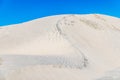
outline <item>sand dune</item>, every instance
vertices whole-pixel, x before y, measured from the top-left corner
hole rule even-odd
[[[23,23],[12,25],[0,27],[0,65],[0,71],[1,77],[5,77],[5,80],[69,80],[94,80],[98,78],[104,73],[110,71],[108,70],[113,70],[120,66],[120,58],[119,60],[120,54],[120,19],[110,16],[98,14],[91,14],[87,15],[60,15],[47,17],[38,19]],[[101,79],[100,77],[100,80],[109,80],[107,79]],[[110,78],[113,80],[115,79]]]

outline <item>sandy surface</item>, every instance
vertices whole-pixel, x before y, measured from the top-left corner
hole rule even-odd
[[[113,78],[112,74],[116,74],[119,75],[119,69],[117,69],[120,65],[120,31],[120,19],[118,18],[113,17],[104,15],[96,14],[90,14],[88,15],[64,15],[52,16],[39,19],[19,24],[4,26],[0,28],[0,80],[97,80],[95,79],[102,80],[119,80],[119,76],[118,78]],[[106,79],[106,76],[110,76],[108,77]]]

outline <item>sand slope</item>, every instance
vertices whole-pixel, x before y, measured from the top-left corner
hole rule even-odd
[[[6,80],[60,80],[88,80],[95,79],[100,75],[105,72],[112,70],[120,66],[120,58],[119,60],[120,54],[120,19],[118,18],[113,17],[104,15],[96,14],[91,14],[87,15],[64,15],[52,16],[39,19],[19,24],[6,26],[0,28],[0,56],[2,60],[0,70],[1,68],[1,73],[7,73],[6,71],[10,72],[7,76]],[[18,70],[13,68],[20,66]],[[15,71],[11,72],[10,73],[12,67]],[[33,78],[29,75],[34,75],[34,77]],[[38,58],[34,57],[38,55]],[[16,74],[16,77],[12,76]],[[29,59],[29,56],[33,56],[31,57]],[[26,64],[28,65],[23,65]],[[41,75],[43,76],[38,76]]]

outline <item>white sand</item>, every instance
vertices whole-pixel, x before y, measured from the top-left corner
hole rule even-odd
[[[95,79],[99,77],[105,72],[116,69],[118,67],[120,67],[120,19],[118,18],[113,17],[104,15],[96,14],[90,14],[88,15],[62,15],[47,17],[19,24],[1,27],[0,28],[0,58],[2,59],[0,62],[1,63],[0,67],[0,71],[1,77],[6,77],[5,80],[91,80]],[[99,79],[102,80],[109,80],[107,79]],[[34,57],[38,55],[38,58]],[[31,56],[33,57],[28,57]]]

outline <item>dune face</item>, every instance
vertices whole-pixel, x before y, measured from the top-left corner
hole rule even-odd
[[[3,80],[108,80],[107,78],[99,78],[104,72],[108,72],[109,70],[113,70],[119,67],[120,67],[120,19],[118,18],[113,17],[104,15],[96,14],[91,14],[87,15],[62,15],[47,17],[19,24],[2,27],[0,29],[0,74],[1,74],[5,77],[4,79],[0,78]],[[111,78],[109,80],[115,80],[113,79],[111,74]]]

